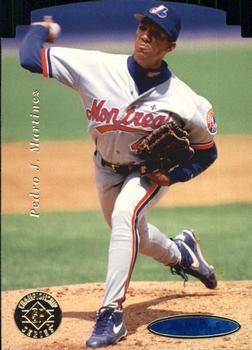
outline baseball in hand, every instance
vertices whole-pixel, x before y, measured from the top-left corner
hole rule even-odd
[[[59,34],[60,34],[61,28],[59,24],[55,22],[51,22],[49,26],[48,39],[49,42],[54,42],[54,40],[58,38]]]

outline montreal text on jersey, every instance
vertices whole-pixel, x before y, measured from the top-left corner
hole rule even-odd
[[[171,115],[167,114],[159,115],[151,113],[145,113],[137,111],[133,107],[128,109],[125,115],[121,117],[119,116],[120,111],[118,108],[114,107],[109,110],[109,109],[105,107],[106,100],[102,100],[98,102],[95,98],[92,103],[91,109],[87,109],[87,115],[88,119],[94,121],[102,123],[110,127],[112,131],[113,127],[118,125],[125,126],[130,126],[134,128],[138,127],[143,128],[149,128],[156,129],[166,122],[171,121]],[[103,132],[103,128],[97,128],[99,132]],[[105,128],[104,131],[110,131]]]

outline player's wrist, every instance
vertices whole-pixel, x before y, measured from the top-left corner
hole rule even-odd
[[[158,171],[156,172],[155,172],[148,174],[148,178],[153,182],[159,184],[161,186],[170,186],[172,183],[172,181],[170,177],[166,174],[162,172]]]
[[[30,26],[42,26],[49,29],[49,25],[50,27],[49,23],[45,22],[34,22],[30,24],[32,25]]]
[[[32,22],[31,25],[39,25],[49,28],[51,24],[52,22],[53,24],[53,20],[52,16],[44,16],[43,19],[45,20],[37,22]]]

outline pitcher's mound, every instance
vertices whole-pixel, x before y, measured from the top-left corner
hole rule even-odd
[[[132,282],[127,294],[127,300],[124,305],[125,319],[128,330],[128,337],[116,345],[114,349],[132,350],[136,349],[155,350],[218,350],[222,349],[247,350],[252,350],[252,334],[251,330],[252,316],[252,281],[220,282],[216,290],[209,290],[197,282],[188,282],[184,288],[183,282]],[[16,306],[21,297],[37,289],[2,292],[2,308],[3,340],[2,344],[4,350],[79,350],[85,348],[85,340],[89,337],[94,323],[96,310],[99,309],[103,294],[104,285],[99,283],[89,284],[43,288],[38,290],[51,294],[59,303],[63,313],[62,323],[56,332],[47,338],[41,339],[32,339],[22,334],[16,326],[13,317]],[[194,313],[221,316],[233,319],[241,324],[241,329],[237,332],[230,335],[216,338],[194,340],[190,339],[172,339],[151,334],[146,328],[149,323],[155,319],[178,314],[196,314]]]

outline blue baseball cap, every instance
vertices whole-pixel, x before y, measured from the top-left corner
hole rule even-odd
[[[176,41],[179,35],[181,27],[181,21],[178,15],[174,9],[170,5],[162,3],[158,1],[152,1],[148,7],[145,7],[141,13],[134,13],[134,17],[139,21],[146,17],[150,19],[163,29],[168,35],[169,41],[174,42]]]

